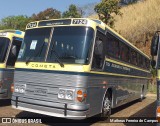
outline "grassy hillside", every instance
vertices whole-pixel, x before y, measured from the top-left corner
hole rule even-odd
[[[144,52],[149,55],[150,55],[150,45],[151,39],[153,35],[156,30],[160,30],[160,0],[144,0],[143,2],[139,2],[135,4],[132,4],[128,6],[122,7],[121,12],[124,14],[121,16],[115,16],[115,18],[116,20],[114,29],[123,36],[139,48]],[[98,18],[97,14],[93,16],[90,17],[94,18]]]
[[[149,50],[150,46],[150,42],[151,38],[156,30],[160,30],[160,0],[146,0],[143,2],[138,2],[140,3],[130,5],[122,8],[121,11],[123,14],[123,16],[116,16],[115,19],[116,19],[115,28],[120,34],[126,38],[135,45],[147,54],[149,55],[150,51]]]

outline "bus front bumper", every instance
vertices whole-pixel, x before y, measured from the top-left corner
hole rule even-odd
[[[56,117],[71,119],[79,120],[80,119],[85,119],[89,113],[89,105],[82,105],[68,104],[52,102],[48,101],[44,101],[32,99],[29,99],[21,97],[12,96],[12,101],[11,99],[12,106],[13,108],[30,112],[46,115]]]

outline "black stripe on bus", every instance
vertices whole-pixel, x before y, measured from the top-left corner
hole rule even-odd
[[[0,68],[0,71],[14,71],[16,69],[12,69]]]

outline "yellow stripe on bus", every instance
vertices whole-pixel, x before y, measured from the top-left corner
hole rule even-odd
[[[106,72],[102,72],[92,71],[90,73],[96,74],[109,75],[115,76],[126,77],[137,78],[150,79],[149,77],[135,76],[129,75],[119,74]]]
[[[82,65],[76,64],[78,65],[74,64],[65,64],[64,67],[62,67],[57,63],[46,63],[32,62],[28,63],[28,66],[26,63],[22,62],[18,62],[15,64],[15,68],[22,68],[31,69],[46,70],[51,70],[64,71],[68,71],[83,72],[90,71],[90,65]]]
[[[0,68],[6,68],[6,65],[4,64],[0,64]]]
[[[142,78],[146,79],[145,78],[149,79],[148,77],[136,76],[129,75],[119,74],[106,72],[102,72],[92,71],[90,72],[90,65],[77,65],[69,64],[65,64],[65,67],[63,68],[59,66],[61,65],[54,63],[40,63],[36,62],[38,63],[34,62],[34,63],[32,62],[27,65],[26,64],[26,63],[21,62],[17,62],[15,66],[15,68],[33,69],[38,70],[53,70],[62,71],[77,72],[85,72],[89,74],[90,73],[95,74],[108,75],[116,76],[127,77],[138,78]]]

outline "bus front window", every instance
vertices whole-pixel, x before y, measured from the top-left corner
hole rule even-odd
[[[55,27],[54,29],[51,43],[48,57],[47,61],[50,62],[56,62],[58,56],[58,61],[59,59],[62,63],[79,64],[87,64],[89,60],[89,56],[90,52],[92,45],[91,47],[94,37],[94,31],[92,28],[86,27],[80,27],[69,26],[65,27]]]
[[[25,34],[24,41],[21,47],[18,58],[19,61],[24,61],[28,62],[32,61],[35,62],[41,62],[39,61],[43,62],[45,60],[45,56],[47,49],[49,41],[50,34],[51,30],[51,28],[41,28],[37,29],[33,29],[27,30]]]
[[[8,38],[0,37],[0,63],[3,63],[5,59],[8,48],[10,40]]]
[[[91,47],[94,37],[94,31],[92,28],[79,26],[64,26],[62,27],[44,28],[30,29],[26,31],[23,44],[22,43],[21,49],[19,53],[18,59],[19,61],[23,61],[27,63],[30,62],[45,62],[56,63],[58,62],[62,64],[63,67],[63,63],[80,64],[87,64],[89,60],[89,58]]]

